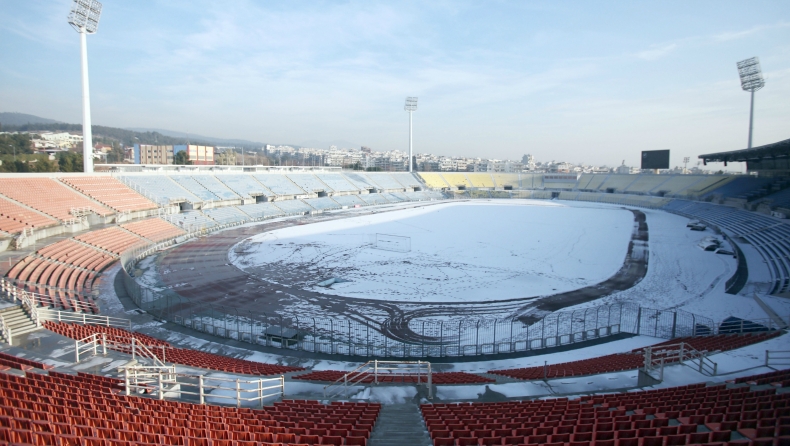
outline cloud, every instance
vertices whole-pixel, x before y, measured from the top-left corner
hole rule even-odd
[[[651,47],[651,49],[641,51],[636,53],[636,57],[644,60],[651,61],[657,60],[666,56],[674,51],[678,48],[678,43],[669,43],[671,44],[659,45],[655,45]]]

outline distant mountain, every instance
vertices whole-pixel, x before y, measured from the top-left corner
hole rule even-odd
[[[28,114],[11,112],[0,112],[0,124],[6,126],[32,124],[47,124],[62,123],[59,121],[40,117]]]
[[[265,145],[264,143],[240,139],[229,139],[209,137],[195,134],[188,134],[184,132],[178,132],[166,129],[150,128],[127,128],[127,130],[138,132],[156,132],[163,135],[179,138],[187,138],[191,141],[202,141],[220,145],[236,146],[255,147],[261,147]]]

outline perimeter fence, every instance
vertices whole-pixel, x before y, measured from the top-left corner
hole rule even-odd
[[[647,309],[632,303],[618,303],[571,311],[550,313],[539,319],[493,318],[432,320],[418,319],[403,321],[389,319],[379,322],[353,319],[258,313],[251,310],[189,299],[169,289],[146,286],[134,279],[134,267],[138,261],[171,243],[130,249],[121,256],[123,278],[126,291],[139,307],[160,319],[219,337],[255,344],[316,353],[385,358],[417,358],[474,356],[524,352],[568,345],[623,333],[671,339],[677,337],[712,334],[715,330],[714,320],[683,311]]]

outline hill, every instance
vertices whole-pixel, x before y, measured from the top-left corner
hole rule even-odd
[[[40,117],[28,114],[11,112],[0,112],[0,123],[3,127],[10,126],[16,126],[28,124],[52,124],[59,123],[59,121]]]

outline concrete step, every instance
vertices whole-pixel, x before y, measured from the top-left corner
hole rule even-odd
[[[375,427],[368,442],[368,446],[428,446],[432,444],[417,403],[406,403],[402,404],[383,405]]]
[[[21,305],[16,305],[4,309],[0,311],[6,326],[10,330],[12,338],[20,334],[29,333],[39,329]]]

